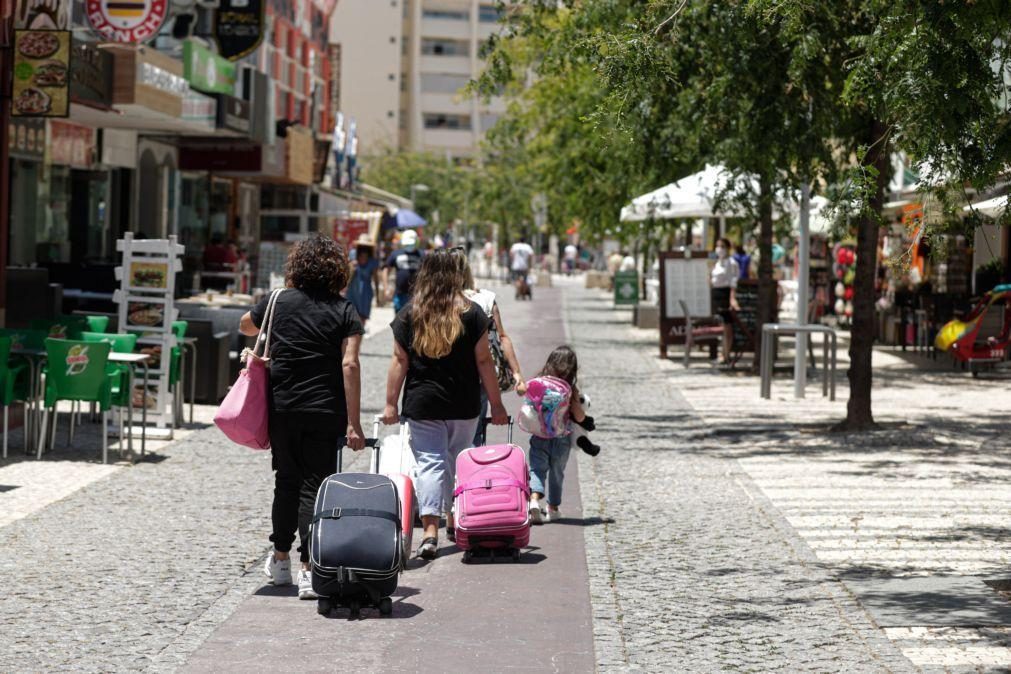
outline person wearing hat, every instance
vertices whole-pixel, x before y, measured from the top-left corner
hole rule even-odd
[[[418,235],[413,229],[407,229],[401,234],[400,243],[400,248],[391,254],[384,265],[384,281],[387,297],[392,297],[394,311],[399,313],[400,309],[406,305],[411,296],[415,279],[420,268],[422,255],[418,248]],[[391,285],[389,278],[389,269],[396,269],[395,284]]]
[[[352,262],[352,275],[347,291],[347,296],[356,309],[364,326],[370,316],[374,294],[373,289],[378,283],[378,276],[379,262],[375,254],[375,243],[363,232],[355,243],[355,255]]]

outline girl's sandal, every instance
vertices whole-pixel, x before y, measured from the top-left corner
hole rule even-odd
[[[418,556],[423,559],[428,560],[435,560],[437,553],[437,548],[438,542],[436,537],[425,537],[422,541],[418,551]]]

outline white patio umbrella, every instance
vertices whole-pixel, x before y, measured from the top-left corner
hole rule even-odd
[[[1009,205],[1009,195],[1004,195],[966,206],[962,209],[967,212],[973,210],[977,211],[990,218],[997,218],[1001,217]]]
[[[729,204],[718,210],[714,207],[717,196],[728,187],[734,176],[721,165],[707,165],[704,170],[688,176],[668,185],[633,199],[631,203],[622,208],[620,220],[624,222],[638,222],[649,218],[662,219],[732,217],[744,215],[744,210]],[[746,187],[750,178],[737,178],[742,181],[741,187]]]

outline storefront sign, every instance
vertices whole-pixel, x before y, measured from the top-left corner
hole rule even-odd
[[[288,179],[294,182],[307,185],[313,183],[313,169],[314,165],[313,146],[313,133],[307,130],[297,127],[289,127],[286,135],[287,169],[286,174]]]
[[[369,221],[362,219],[336,218],[333,230],[333,238],[344,245],[346,251],[362,235],[368,235],[369,231]]]
[[[331,140],[316,140],[314,143],[314,165],[313,170],[314,178],[314,182],[319,183],[323,182],[326,172],[328,161],[331,155]]]
[[[90,168],[94,162],[96,145],[95,140],[95,129],[70,123],[53,120],[49,122],[50,126],[50,137],[49,142],[50,162],[53,164],[70,166],[78,168]]]
[[[265,34],[265,8],[266,0],[220,0],[220,6],[214,11],[212,32],[221,56],[233,61],[253,52],[260,44]]]
[[[273,83],[270,77],[258,71],[246,68],[243,75],[244,79],[244,98],[251,104],[251,121],[250,136],[253,141],[268,144],[274,144],[273,134],[275,127],[275,117],[273,109],[274,93]]]
[[[182,119],[192,122],[197,122],[206,126],[209,131],[213,130],[217,114],[216,111],[217,106],[214,98],[193,91],[189,91],[183,98]]]
[[[71,0],[15,0],[16,9],[14,27],[18,29],[49,30],[64,30],[70,28],[70,12]]]
[[[40,161],[44,158],[45,146],[45,119],[20,118],[11,120],[8,131],[8,145],[9,155],[13,158],[26,159]]]
[[[253,144],[225,143],[194,143],[184,145],[180,148],[179,159],[179,169],[186,171],[241,172],[260,172],[263,165],[263,153],[261,146]]]
[[[66,117],[69,113],[69,77],[71,32],[52,30],[15,30],[14,70],[11,115],[16,116],[47,117]]]
[[[153,39],[159,32],[167,16],[168,0],[86,0],[86,12],[88,21],[94,31],[108,41],[130,43],[143,42]]]
[[[70,93],[72,101],[92,104],[98,107],[106,108],[110,106],[112,101],[113,57],[109,52],[98,48],[96,44],[74,41],[72,45],[72,59],[70,71]]]
[[[209,93],[233,94],[237,77],[237,68],[234,64],[195,42],[187,39],[183,46],[184,76],[193,88]]]
[[[230,95],[220,94],[217,97],[217,128],[230,130],[245,135],[249,135],[251,129],[250,106],[248,102]]]

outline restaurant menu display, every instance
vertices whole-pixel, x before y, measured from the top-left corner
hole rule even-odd
[[[687,307],[689,314],[694,318],[709,318],[711,314],[711,306],[709,282],[709,255],[706,251],[690,250],[660,253],[660,300],[659,343],[661,357],[667,358],[667,345],[685,344],[687,324],[684,311],[681,306],[682,300]]]
[[[116,268],[116,275],[121,284],[114,297],[119,307],[119,323],[127,331],[139,334],[138,351],[155,357],[148,361],[151,379],[148,391],[133,392],[138,405],[146,405],[154,412],[148,416],[161,428],[172,428],[172,396],[169,386],[170,358],[162,359],[160,354],[171,353],[177,342],[172,326],[179,313],[174,306],[175,277],[182,269],[181,257],[184,250],[174,236],[163,240],[134,240],[132,233],[126,233],[123,239],[117,241],[117,251],[122,253],[122,265]],[[137,378],[134,385],[142,388],[144,383]]]
[[[71,32],[59,30],[15,30],[14,62],[11,115],[16,116],[39,117],[66,117],[69,113],[69,84]]]

